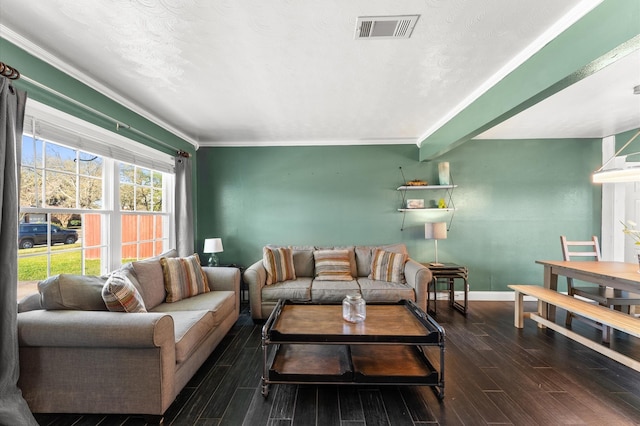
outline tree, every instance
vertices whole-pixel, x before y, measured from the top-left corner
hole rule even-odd
[[[63,147],[47,141],[45,160],[23,162],[21,169],[21,182],[20,205],[24,207],[50,207],[97,209],[102,208],[102,158],[94,155]],[[67,225],[71,218],[69,214],[58,214],[57,216],[63,224]],[[43,144],[42,140],[36,142]],[[36,158],[32,154],[30,158]]]
[[[55,207],[71,209],[79,208],[86,209],[99,209],[103,207],[102,181],[103,161],[101,157],[75,150],[50,142],[35,140],[28,144],[23,152],[23,161],[21,169],[21,182],[20,205],[24,207]],[[121,162],[119,174],[120,188],[120,209],[128,211],[162,211],[162,173]],[[72,218],[72,214],[56,214],[55,216],[65,228]],[[44,155],[36,153],[43,151]]]

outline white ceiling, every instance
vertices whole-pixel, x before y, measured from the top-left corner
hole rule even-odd
[[[197,145],[243,145],[415,143],[476,93],[523,61],[535,45],[539,48],[598,4],[600,0],[402,0],[326,0],[313,2],[285,0],[121,0],[102,1],[68,0],[0,0],[0,35]],[[603,73],[615,69],[610,65],[594,83],[584,82],[584,89],[567,88],[557,101],[550,99],[547,107],[532,108],[482,136],[494,138],[567,137],[572,131],[602,136],[621,130],[612,120],[622,115],[594,112],[588,104],[604,107],[603,95],[621,105],[608,89],[629,90],[640,81],[628,68],[607,78]],[[410,39],[353,39],[357,16],[402,15],[421,15]],[[627,116],[623,126],[640,127],[640,113],[634,122]],[[577,95],[582,108],[575,108]],[[28,79],[30,70],[20,70]],[[630,60],[640,64],[637,54]]]
[[[640,50],[636,50],[589,77],[574,84],[476,137],[476,139],[564,138],[601,138],[632,129],[640,127],[640,95],[634,95],[634,86],[640,85]]]

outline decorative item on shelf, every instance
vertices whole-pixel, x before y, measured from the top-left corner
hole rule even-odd
[[[440,198],[438,202],[438,208],[442,209],[446,209],[447,207],[447,206],[446,202],[444,198]]]
[[[442,185],[450,185],[450,171],[449,162],[440,162],[438,165],[439,180],[439,184]]]
[[[365,300],[360,296],[362,295],[355,293],[357,294],[347,294],[343,300],[342,305],[343,319],[349,322],[356,323],[364,321],[366,317],[366,304]]]
[[[416,179],[406,182],[406,185],[409,186],[427,186],[428,184],[428,182],[423,180]]]
[[[406,202],[406,208],[409,209],[421,209],[425,208],[424,199],[407,199]]]
[[[430,263],[430,265],[435,266],[442,266],[443,264],[438,262],[438,248],[437,241],[440,239],[447,239],[447,222],[426,222],[425,225],[425,239],[433,239],[435,246],[435,262]]]
[[[208,266],[212,266],[216,267],[219,266],[219,261],[216,253],[223,252],[223,246],[221,238],[209,238],[205,240],[203,253],[209,253],[210,255],[208,262]]]

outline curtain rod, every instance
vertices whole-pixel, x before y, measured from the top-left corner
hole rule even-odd
[[[17,69],[10,66],[2,62],[0,62],[0,75],[1,75],[8,78],[8,79],[15,80],[19,79],[21,76],[20,72]]]
[[[143,132],[104,113],[53,89],[22,74],[22,80],[58,97],[102,118],[112,122],[116,125],[116,133],[123,129],[130,131],[146,139],[150,140],[175,152],[175,156],[187,157],[191,155],[183,150],[176,150],[176,148],[165,142]]]

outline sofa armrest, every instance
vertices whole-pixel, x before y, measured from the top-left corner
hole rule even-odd
[[[176,396],[176,353],[174,323],[170,315],[163,313],[124,313],[104,311],[38,310],[18,314],[18,332],[20,363],[19,387],[33,412],[139,413],[144,414],[162,415]]]
[[[265,268],[264,268],[262,260],[259,260],[246,269],[243,275],[244,282],[248,285],[249,293],[250,309],[255,319],[260,317],[255,314],[262,312],[262,289],[266,284],[267,273]]]
[[[428,268],[412,259],[409,259],[405,264],[404,272],[406,281],[409,286],[414,288],[416,295],[416,303],[422,310],[426,312],[427,308],[428,286],[432,279],[432,273]]]
[[[206,275],[209,282],[209,286],[211,290],[233,291],[239,294],[240,288],[240,280],[241,278],[239,269],[234,267],[204,267],[202,268]]]
[[[162,313],[126,313],[103,311],[46,310],[36,310],[18,314],[18,338],[20,346],[43,347],[85,347],[140,348],[175,346],[174,322],[170,315]]]

